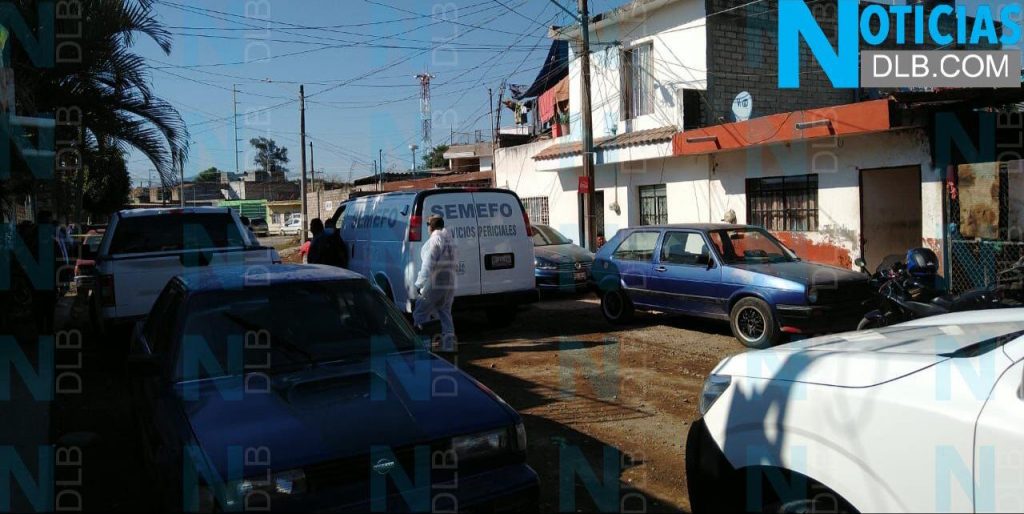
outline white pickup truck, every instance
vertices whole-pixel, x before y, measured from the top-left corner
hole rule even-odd
[[[117,327],[129,327],[131,323],[147,315],[168,281],[175,276],[215,266],[234,265],[264,266],[279,263],[280,258],[275,249],[260,246],[256,239],[241,222],[237,213],[229,208],[197,207],[123,210],[116,213],[109,224],[96,256],[96,285],[90,300],[90,314],[96,329],[102,333]]]

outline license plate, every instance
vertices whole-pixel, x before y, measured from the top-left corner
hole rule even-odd
[[[515,267],[514,253],[503,253],[501,254],[490,254],[485,256],[485,268],[488,270],[495,270],[510,269]]]
[[[577,281],[584,281],[587,279],[587,275],[585,271],[576,271],[578,272],[574,272],[574,280]]]

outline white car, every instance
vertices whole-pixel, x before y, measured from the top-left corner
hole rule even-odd
[[[699,403],[703,417],[691,426],[686,449],[687,482],[693,511],[944,512],[1024,512],[1024,308],[948,314],[876,330],[813,338],[767,350],[745,353],[722,360],[708,377]]]
[[[298,235],[302,230],[302,226],[303,224],[301,218],[292,218],[287,221],[279,230],[279,235],[283,236],[286,235]]]

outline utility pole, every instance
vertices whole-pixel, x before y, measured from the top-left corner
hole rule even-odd
[[[383,156],[383,150],[379,148],[379,168],[380,172],[378,180],[378,191],[382,192],[383,190],[384,175]]]
[[[313,143],[311,140],[309,143],[311,176],[313,184],[313,190],[318,192],[316,200],[317,200],[317,218],[321,218],[321,209],[322,199],[316,185],[316,172],[314,158],[314,154]]]
[[[183,209],[185,205],[185,198],[184,187],[185,183],[184,176],[184,166],[183,162],[184,156],[184,150],[178,150],[177,154],[178,156],[177,161],[179,169],[180,182],[179,191],[180,201],[180,205]]]
[[[233,112],[234,134],[234,147],[236,175],[240,174],[238,141],[239,142],[238,134],[237,113],[237,93],[236,88],[237,84],[232,84]]]
[[[302,231],[300,240],[304,240],[308,234],[309,221],[307,217],[307,192],[306,159],[306,145],[305,112],[304,89],[304,85],[300,85],[300,89],[299,93],[300,99],[300,134],[301,140],[300,144],[301,148],[301,171],[302,173],[300,182],[301,192],[302,227]]]
[[[491,133],[492,153],[492,157],[495,149],[496,139],[495,134],[494,113],[493,92],[491,88],[488,88],[489,104],[489,114]]]
[[[583,207],[581,211],[581,236],[586,236],[582,239],[592,251],[596,250],[596,232],[594,152],[591,100],[590,38],[589,33],[589,23],[588,0],[578,0],[582,37],[581,60],[581,85],[582,90],[581,113],[583,146],[582,151],[583,172],[588,184],[588,192],[581,198]]]
[[[495,144],[500,148],[500,131],[501,117],[504,92],[506,82],[503,80],[500,86],[497,104],[497,109],[494,132],[494,136]]]

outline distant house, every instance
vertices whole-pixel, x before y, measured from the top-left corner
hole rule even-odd
[[[137,187],[132,189],[130,198],[132,207],[150,207],[170,205],[179,205],[183,188],[177,185],[165,186],[156,185]],[[215,182],[186,182],[183,187],[185,204],[191,206],[211,206],[228,197],[230,190],[223,184]]]

